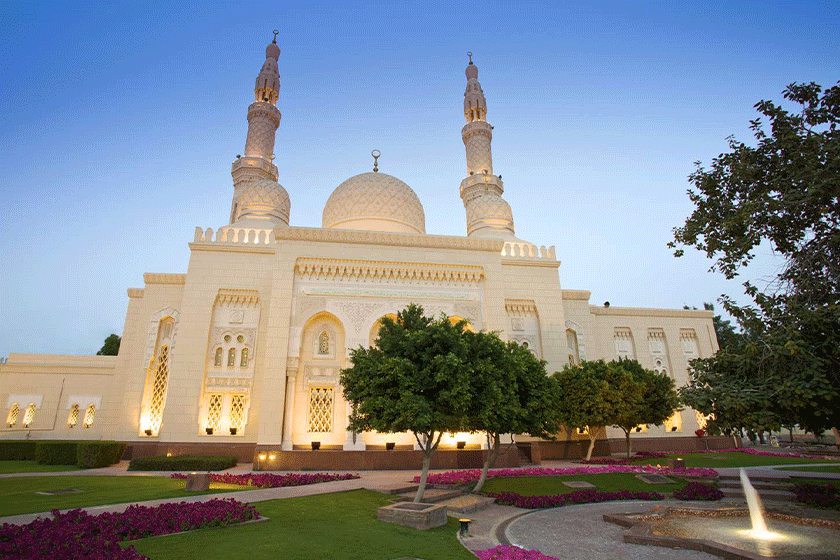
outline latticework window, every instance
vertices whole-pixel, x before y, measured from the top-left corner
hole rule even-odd
[[[248,350],[247,348],[243,348],[241,352],[240,367],[244,368],[247,367],[248,361]]]
[[[695,411],[696,420],[698,425],[700,429],[705,429],[711,416],[707,416],[698,411]]]
[[[220,430],[220,423],[222,407],[222,394],[211,394],[209,400],[208,414],[205,428],[206,427],[212,429],[217,432]]]
[[[228,354],[227,367],[233,367],[235,364],[235,356],[236,352],[235,348],[231,348],[228,350]]]
[[[34,403],[30,403],[27,408],[24,415],[23,420],[23,427],[29,427],[33,421],[35,416],[36,406]]]
[[[675,411],[673,415],[667,419],[664,423],[664,427],[666,431],[671,432],[678,432],[682,431],[681,415],[679,411]]]
[[[230,427],[240,431],[244,428],[245,420],[244,410],[245,408],[245,400],[244,395],[233,395],[231,400],[230,419]]]
[[[10,408],[6,423],[8,427],[13,427],[17,422],[19,414],[19,406],[17,403],[13,403]]]
[[[638,433],[645,433],[649,430],[647,424],[641,424],[637,426],[631,431]]]
[[[579,355],[577,335],[575,331],[571,329],[567,329],[566,333],[567,335],[567,344],[569,360],[570,365],[579,365],[580,361]]]
[[[310,388],[309,432],[331,432],[333,405],[333,388]]]
[[[328,355],[330,352],[330,338],[328,333],[325,331],[319,335],[318,354],[323,355]]]
[[[216,349],[215,353],[214,362],[214,366],[217,367],[221,367],[222,365],[223,351],[221,347]]]
[[[84,428],[89,428],[93,425],[96,409],[95,405],[92,404],[87,407],[83,422]]]
[[[153,377],[151,402],[149,414],[149,427],[154,434],[157,434],[162,423],[163,412],[167,386],[168,382],[168,362],[169,346],[162,346],[158,357],[157,364]]]
[[[73,428],[77,424],[79,415],[79,404],[74,404],[71,409],[69,414],[67,423],[69,428]]]

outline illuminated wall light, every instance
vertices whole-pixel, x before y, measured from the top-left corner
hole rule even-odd
[[[263,461],[264,460],[265,460],[267,456],[266,455],[265,453],[260,453],[258,456],[259,460]]]
[[[273,460],[272,461],[276,459],[276,454],[273,453],[269,455],[269,460]]]

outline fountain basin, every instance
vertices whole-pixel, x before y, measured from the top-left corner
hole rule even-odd
[[[811,560],[840,559],[840,521],[813,517],[807,517],[769,510],[765,512],[768,532],[760,535],[753,534],[749,510],[742,508],[725,508],[711,509],[661,506],[645,512],[604,515],[603,520],[631,528],[623,537],[623,542],[702,551],[728,559],[747,560],[782,559]]]

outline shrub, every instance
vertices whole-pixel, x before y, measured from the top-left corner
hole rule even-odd
[[[307,473],[291,473],[283,475],[270,473],[259,473],[237,474],[221,473],[211,475],[212,482],[264,488],[271,488],[306,485],[339,480],[347,480],[359,478],[357,474]],[[182,479],[188,478],[186,474],[177,473],[170,476],[173,478]]]
[[[77,448],[78,442],[74,441],[38,441],[35,445],[35,459],[39,464],[62,465],[75,465],[77,462]]]
[[[713,486],[696,482],[690,482],[680,489],[673,492],[673,497],[680,500],[697,501],[716,501],[724,498],[724,493],[717,488]]]
[[[475,552],[476,556],[481,560],[560,560],[555,557],[545,555],[537,550],[529,550],[511,545],[500,545],[494,548]]]
[[[796,501],[812,507],[836,509],[840,509],[840,491],[836,486],[801,483],[793,486]]]
[[[533,509],[550,508],[573,504],[583,504],[622,500],[645,500],[650,501],[663,500],[664,496],[655,492],[635,492],[624,490],[613,492],[609,492],[594,490],[583,490],[563,494],[540,496],[523,496],[513,492],[504,492],[496,494],[491,493],[487,495],[496,497],[495,502],[502,505],[510,505],[525,509]]]
[[[35,460],[35,441],[27,440],[19,441],[0,441],[0,460]]]
[[[119,462],[126,447],[125,443],[110,441],[96,441],[94,442],[79,442],[77,446],[77,465],[82,468],[99,468],[108,466]]]
[[[237,458],[232,456],[190,456],[186,455],[169,457],[163,456],[148,457],[132,459],[127,470],[152,471],[207,471],[222,470],[233,467],[237,464]]]

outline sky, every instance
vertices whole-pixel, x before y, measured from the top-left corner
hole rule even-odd
[[[502,174],[518,237],[540,245],[556,245],[562,288],[591,290],[593,304],[675,308],[701,305],[726,294],[745,304],[741,281],[770,279],[780,266],[770,247],[762,247],[754,263],[732,282],[709,270],[712,261],[691,248],[678,260],[666,244],[693,209],[686,193],[695,162],[708,163],[727,149],[727,136],[749,142],[755,102],[765,98],[780,101],[786,84],[813,81],[828,87],[840,80],[840,5],[837,1],[789,2],[470,2],[203,3],[199,2],[0,2],[0,168],[4,173],[0,191],[0,357],[16,352],[91,354],[100,348],[106,335],[123,331],[128,287],[143,287],[143,272],[186,272],[194,229],[226,225],[233,191],[229,165],[245,148],[247,108],[272,30],[279,30],[282,120],[275,149],[279,180],[290,194],[292,226],[320,227],[322,209],[332,191],[347,178],[372,169],[371,149],[381,150],[380,171],[399,177],[415,190],[424,206],[428,234],[466,235],[465,213],[457,189],[466,172],[462,138],[466,53],[473,52],[494,132],[492,149],[496,174]]]

